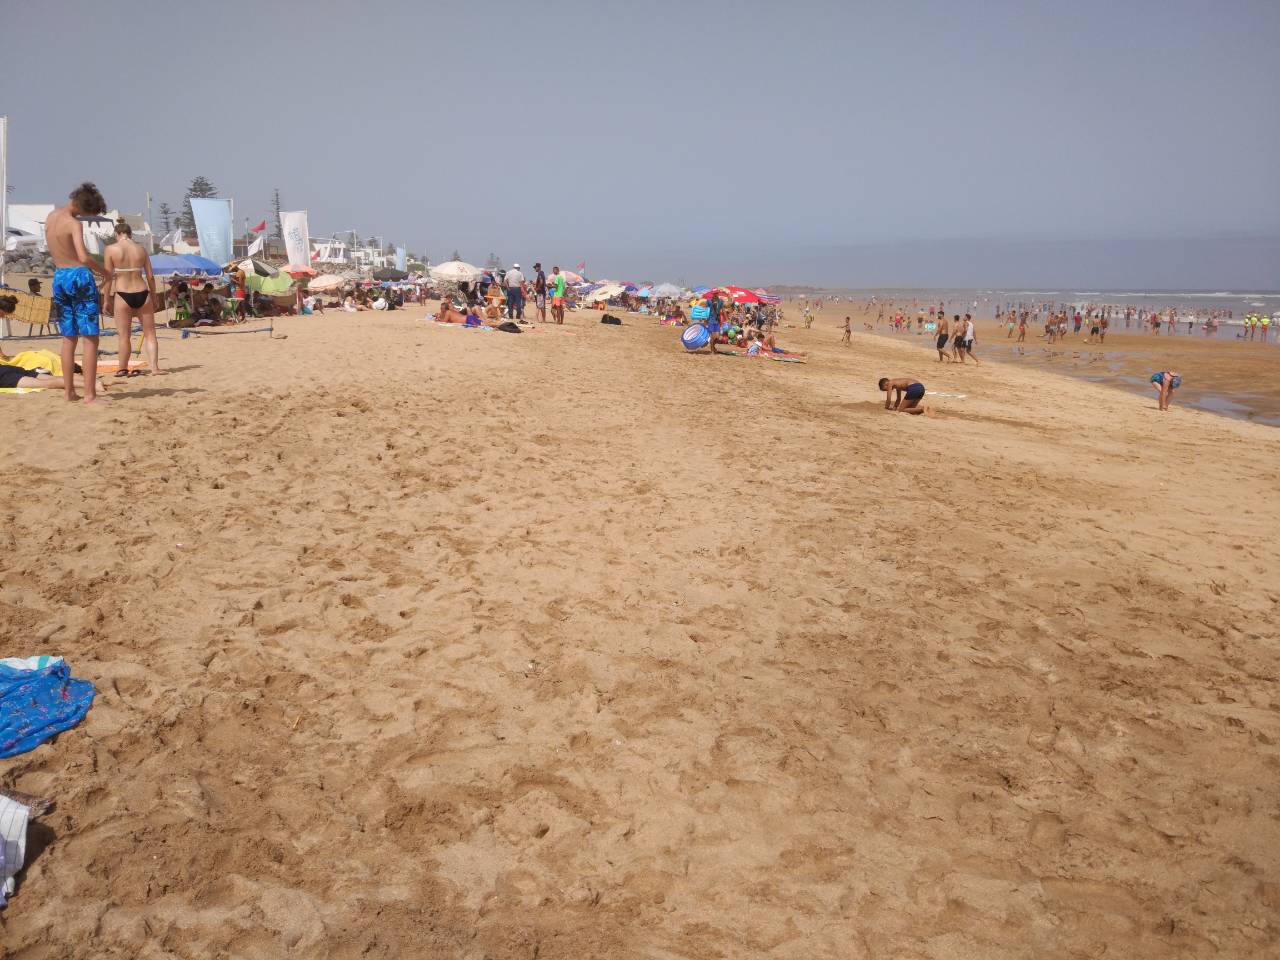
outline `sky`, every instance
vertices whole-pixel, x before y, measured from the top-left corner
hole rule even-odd
[[[441,258],[572,265],[586,260],[589,275],[628,279],[878,287],[1280,288],[1280,3],[1275,0],[1077,0],[1067,3],[1032,0],[795,0],[791,2],[556,0],[472,4],[423,0],[171,3],[1,0],[0,113],[9,115],[11,202],[61,202],[74,183],[93,179],[113,207],[139,212],[148,193],[177,207],[193,175],[204,175],[235,202],[237,226],[269,216],[272,190],[279,187],[284,209],[308,209],[313,237],[350,229]]]

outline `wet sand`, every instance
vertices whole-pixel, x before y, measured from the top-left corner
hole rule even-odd
[[[1154,395],[1148,379],[1157,370],[1173,370],[1183,375],[1183,386],[1176,394],[1176,402],[1235,418],[1280,427],[1280,332],[1272,332],[1272,342],[1210,339],[1199,333],[1155,336],[1138,333],[1108,333],[1104,343],[1086,344],[1087,328],[1078,336],[1070,332],[1066,340],[1047,345],[1038,327],[1029,327],[1026,344],[1019,345],[1006,335],[1007,329],[991,320],[979,320],[975,352],[980,357],[1021,363],[1143,394]],[[851,312],[840,304],[826,304],[814,327],[842,329],[843,318]],[[874,332],[927,348],[936,361],[930,335],[894,334],[887,323]],[[864,320],[875,324],[876,313],[859,310],[854,315],[855,329],[861,330]],[[794,305],[788,305],[789,314],[800,316]]]
[[[93,957],[800,958],[1263,957],[1280,951],[1280,830],[1274,794],[1280,765],[1276,566],[1280,502],[1222,495],[1280,482],[1280,432],[1178,406],[1161,416],[1153,400],[1017,364],[934,368],[919,346],[860,334],[844,349],[833,326],[783,331],[782,344],[811,352],[807,365],[684,354],[675,331],[633,315],[618,329],[572,313],[568,329],[512,335],[440,328],[405,312],[281,320],[285,341],[253,335],[162,340],[171,377],[128,381],[108,410],[70,408],[55,394],[0,397],[5,415],[0,654],[60,653],[100,691],[87,720],[52,743],[0,765],[2,782],[59,802],[34,834],[18,895],[0,916],[2,953],[15,960]],[[886,414],[873,384],[881,374],[924,379],[936,417]]]

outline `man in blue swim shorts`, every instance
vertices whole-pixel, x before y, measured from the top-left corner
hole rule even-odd
[[[84,246],[82,226],[77,217],[101,215],[106,211],[106,202],[94,184],[85,182],[72,191],[67,204],[50,213],[45,225],[46,241],[56,268],[53,281],[52,299],[59,311],[62,340],[62,366],[64,370],[74,370],[76,349],[80,338],[84,337],[84,404],[89,405],[101,402],[96,390],[100,311],[99,293],[95,275],[108,279],[109,275],[88,255]],[[66,401],[77,401],[72,378],[66,377],[64,383]]]
[[[885,393],[885,409],[917,415],[929,412],[921,403],[926,393],[924,385],[916,381],[905,378],[894,379],[882,378],[878,381],[879,389]]]

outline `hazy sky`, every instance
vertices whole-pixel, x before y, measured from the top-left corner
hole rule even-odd
[[[309,208],[313,236],[351,228],[445,258],[456,248],[468,260],[586,262],[595,276],[719,282],[932,285],[1084,284],[1101,286],[1280,287],[1280,0],[825,2],[547,0],[541,3],[435,3],[422,0],[178,3],[0,0],[4,44],[0,112],[9,114],[12,202],[59,202],[79,179],[95,179],[113,206],[139,211],[146,192],[177,207],[192,175],[205,174],[255,222],[268,214],[272,187],[280,187],[285,209]]]

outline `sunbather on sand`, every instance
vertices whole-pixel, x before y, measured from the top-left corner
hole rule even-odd
[[[59,389],[67,387],[67,380],[63,377],[56,377],[49,374],[28,370],[22,367],[5,363],[0,363],[0,388],[38,388]],[[104,392],[108,389],[105,381],[98,377],[97,389]]]
[[[450,300],[442,300],[439,310],[436,317],[437,322],[444,323],[448,323],[465,324],[468,315],[455,308]]]

